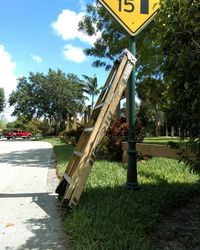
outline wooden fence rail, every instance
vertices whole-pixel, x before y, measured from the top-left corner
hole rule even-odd
[[[151,144],[141,143],[137,143],[136,146],[137,152],[145,156],[152,156],[161,157],[179,160],[184,156],[185,156],[190,159],[195,159],[195,157],[194,153],[193,153],[185,148],[186,147],[181,147],[178,149],[171,148],[170,146],[165,145]],[[122,142],[122,152],[123,150],[122,160],[123,162],[127,162],[128,158],[128,143],[126,142]]]

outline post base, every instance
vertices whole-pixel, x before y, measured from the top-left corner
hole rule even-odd
[[[140,187],[137,182],[135,183],[127,182],[126,184],[126,188],[129,189],[136,190],[140,190]]]

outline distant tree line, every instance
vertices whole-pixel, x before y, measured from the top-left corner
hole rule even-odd
[[[28,77],[23,77],[19,78],[16,90],[12,92],[9,98],[9,104],[14,107],[14,111],[12,115],[16,116],[17,120],[8,124],[8,127],[22,128],[26,128],[32,131],[42,131],[43,135],[50,134],[57,134],[66,128],[66,124],[70,123],[72,117],[82,113],[86,104],[85,102],[89,96],[92,96],[92,107],[94,103],[94,98],[98,91],[97,78],[83,75],[84,80],[79,79],[75,74],[70,73],[66,74],[58,69],[57,71],[50,69],[47,74],[30,72]]]
[[[83,93],[83,83],[76,75],[72,74],[66,74],[60,70],[55,71],[55,70],[50,69],[46,75],[42,73],[37,72],[37,73],[30,72],[28,77],[22,77],[18,79],[17,89],[11,93],[9,100],[10,105],[14,106],[14,110],[13,115],[23,120],[28,122],[35,118],[41,119],[45,121],[52,126],[54,126],[55,132],[56,134],[60,131],[62,124],[71,119],[71,117],[82,111],[84,103],[86,98]]]

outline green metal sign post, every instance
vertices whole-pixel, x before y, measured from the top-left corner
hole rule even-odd
[[[131,0],[120,0],[116,1],[110,0],[98,0],[110,13],[128,32],[130,34],[129,45],[129,49],[132,54],[136,57],[136,51],[135,38],[153,19],[155,15],[160,7],[160,0],[139,0],[135,1]],[[127,180],[126,184],[127,188],[134,189],[138,189],[137,174],[136,148],[136,142],[135,125],[136,119],[135,96],[135,67],[129,81],[129,105],[128,109],[129,115],[129,127],[128,150],[128,163]]]
[[[136,135],[135,130],[136,132],[135,126],[136,120],[136,116],[135,89],[135,83],[136,79],[135,72],[135,67],[134,67],[129,80],[128,92],[129,96],[129,101],[128,106],[129,104],[128,110],[129,126],[128,147],[128,163],[127,178],[126,187],[130,189],[139,189],[139,187],[137,179],[137,172],[136,145]],[[135,37],[131,36],[129,38],[129,49],[132,54],[132,55],[136,57],[136,44]]]

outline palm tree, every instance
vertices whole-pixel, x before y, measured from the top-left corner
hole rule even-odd
[[[85,89],[84,87],[84,92],[91,96],[92,97],[92,101],[91,105],[92,109],[94,105],[94,97],[99,93],[100,89],[98,89],[97,78],[95,74],[94,77],[90,77],[86,75],[82,75],[84,79]]]

